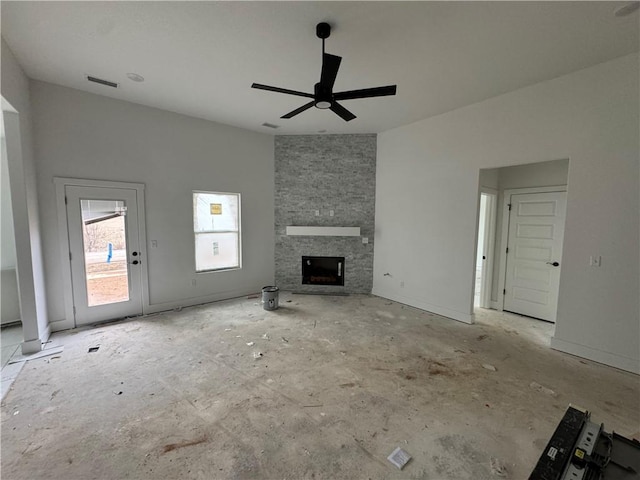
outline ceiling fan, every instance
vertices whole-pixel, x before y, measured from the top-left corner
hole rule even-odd
[[[320,81],[315,85],[313,94],[255,83],[252,84],[252,88],[305,97],[314,99],[308,103],[280,117],[288,119],[301,113],[314,106],[320,109],[329,109],[346,121],[354,119],[355,115],[338,103],[339,100],[347,100],[372,97],[396,95],[396,85],[378,87],[333,93],[333,88],[342,58],[325,52],[325,39],[330,36],[331,26],[323,22],[316,25],[316,34],[322,41],[323,58]]]

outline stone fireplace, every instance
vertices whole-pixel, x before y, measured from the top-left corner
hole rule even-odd
[[[373,242],[375,215],[376,134],[358,134],[354,135],[307,135],[275,137],[275,187],[276,283],[281,289],[302,293],[371,293],[373,281]],[[301,257],[310,258],[330,257],[342,259],[341,276],[337,277],[337,263],[335,264],[337,283],[326,274],[305,275]]]

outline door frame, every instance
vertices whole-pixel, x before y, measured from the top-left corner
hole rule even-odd
[[[525,188],[509,189],[503,190],[503,200],[502,227],[500,249],[500,262],[497,298],[498,311],[504,311],[504,299],[505,301],[504,290],[506,287],[506,280],[507,258],[506,249],[508,245],[508,240],[510,217],[509,205],[511,202],[511,196],[519,194],[552,193],[550,192],[567,192],[567,185],[560,185],[556,186],[536,187]],[[565,225],[566,223],[566,214],[565,216]]]
[[[146,249],[146,230],[144,190],[144,184],[112,181],[82,179],[63,177],[54,177],[53,181],[55,185],[60,257],[62,268],[62,279],[64,292],[65,320],[55,322],[53,330],[62,330],[76,327],[72,286],[71,263],[69,259],[69,242],[68,223],[65,196],[65,190],[67,186],[95,187],[128,189],[136,191],[137,199],[138,228],[139,246],[143,260],[141,264],[141,275],[142,313],[146,315],[149,311],[149,296],[148,271]]]

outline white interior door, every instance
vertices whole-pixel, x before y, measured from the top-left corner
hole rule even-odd
[[[504,310],[554,322],[556,318],[566,207],[566,192],[550,192],[546,193],[516,194],[511,195],[509,221],[507,260],[504,299]]]
[[[79,186],[66,186],[65,191],[75,324],[82,325],[113,319],[142,314],[141,257],[138,220],[137,193],[135,189]]]

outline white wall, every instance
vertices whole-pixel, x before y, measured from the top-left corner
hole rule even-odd
[[[473,273],[477,220],[479,169],[570,158],[567,215],[556,330],[552,347],[635,372],[640,372],[639,268],[640,264],[639,179],[639,141],[638,54],[634,54],[378,135],[378,145],[374,293],[464,321],[472,321]],[[589,267],[589,255],[602,255],[602,268]]]
[[[69,177],[142,183],[145,187],[147,250],[151,312],[237,296],[257,291],[274,281],[274,138],[270,136],[41,82],[32,81],[32,90],[36,156],[43,232],[46,239],[44,250],[49,311],[54,330],[69,326],[69,321],[64,321],[64,306],[61,288],[62,269],[69,265],[60,258],[53,177]],[[238,192],[242,194],[242,221],[243,267],[239,270],[213,273],[195,274],[192,190]],[[151,240],[157,241],[158,248],[150,248]]]
[[[6,44],[2,38],[1,45],[1,91],[3,99],[3,116],[6,138],[6,143],[16,246],[16,256],[17,274],[20,297],[20,307],[25,341],[22,346],[23,353],[40,351],[42,342],[47,340],[50,332],[48,322],[44,278],[36,180],[33,150],[29,81]],[[5,105],[5,101],[11,105]]]

